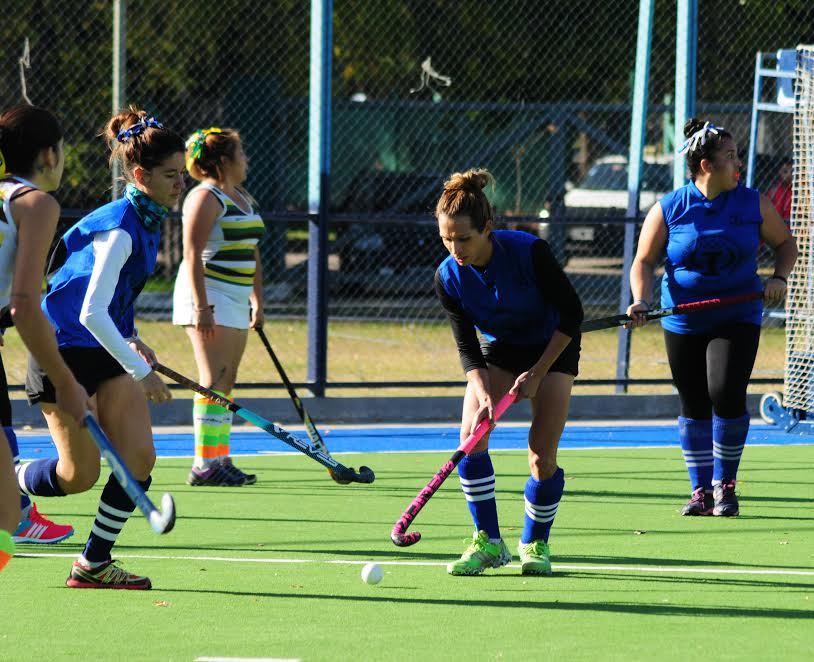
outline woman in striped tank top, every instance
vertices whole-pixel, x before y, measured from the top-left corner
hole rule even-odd
[[[213,128],[198,130],[187,140],[187,168],[191,176],[200,182],[187,196],[183,206],[183,260],[175,283],[173,323],[184,326],[192,344],[201,384],[228,397],[236,381],[238,367],[245,348],[249,328],[260,328],[263,323],[262,275],[258,244],[265,231],[263,220],[256,211],[253,199],[242,187],[247,175],[248,162],[237,130]],[[234,466],[229,456],[229,441],[233,414],[229,410],[202,396],[196,396],[194,402],[195,458],[188,480],[189,485],[239,486],[256,482],[256,476],[242,472]]]

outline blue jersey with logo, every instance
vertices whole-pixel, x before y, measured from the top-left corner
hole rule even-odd
[[[79,221],[66,232],[62,239],[66,253],[65,261],[49,279],[48,290],[41,306],[56,330],[58,346],[100,347],[100,343],[79,320],[95,261],[93,239],[96,234],[120,228],[130,235],[132,242],[132,252],[121,269],[109,310],[110,317],[123,337],[131,337],[134,332],[134,302],[155,267],[161,231],[148,231],[139,219],[135,208],[125,197],[101,207]]]
[[[545,301],[539,289],[532,259],[532,244],[538,239],[525,232],[500,230],[492,232],[493,255],[485,268],[458,265],[452,256],[447,257],[437,269],[445,291],[460,303],[461,307],[487,341],[525,345],[530,344],[545,344],[551,339],[559,323],[560,315],[558,310]]]
[[[668,235],[666,249],[665,271],[661,288],[661,306],[666,307],[716,297],[724,297],[762,291],[762,283],[757,274],[757,258],[762,220],[758,191],[741,185],[710,200],[701,194],[694,181],[665,196],[660,202]],[[762,300],[758,300],[686,315],[676,315],[662,319],[662,326],[671,332],[688,334],[709,332],[724,323],[743,322],[760,325],[762,316]]]

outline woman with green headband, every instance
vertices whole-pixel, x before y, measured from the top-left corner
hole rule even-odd
[[[201,183],[189,192],[183,206],[183,260],[175,283],[173,323],[184,326],[193,347],[201,384],[228,398],[236,381],[238,367],[246,345],[248,329],[262,327],[264,318],[261,263],[257,244],[266,230],[252,198],[241,186],[246,179],[248,162],[237,130],[212,127],[196,131],[187,141],[187,168],[190,175]],[[230,458],[230,439],[232,412],[203,396],[196,396],[193,407],[195,439],[195,459],[187,482],[191,485],[239,486],[256,482],[256,476],[244,473],[235,467]]]

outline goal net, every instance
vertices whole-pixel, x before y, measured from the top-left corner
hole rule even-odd
[[[791,218],[791,230],[796,238],[799,250],[798,261],[789,279],[786,306],[786,351],[783,406],[808,412],[814,411],[814,235],[814,140],[814,46],[798,46],[795,86],[795,106],[793,128],[793,194]]]

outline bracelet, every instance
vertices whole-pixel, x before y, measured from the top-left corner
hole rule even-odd
[[[783,276],[781,276],[777,274],[773,274],[770,278],[771,279],[778,279],[784,282],[784,284],[788,284],[787,278]]]
[[[643,304],[646,306],[649,311],[651,307],[650,303],[645,300],[641,299],[634,301],[632,305],[636,305]]]
[[[209,311],[214,312],[214,305],[207,305],[209,306],[201,307],[195,307],[194,310],[196,312],[202,312]]]

